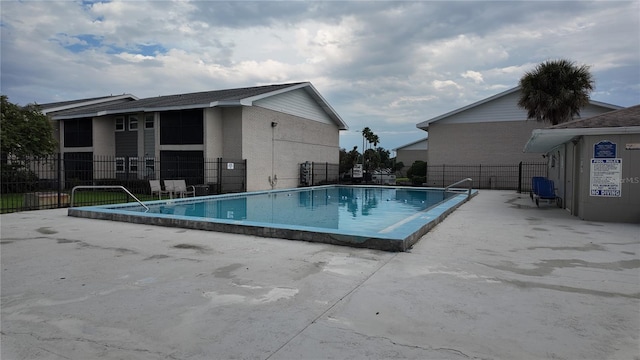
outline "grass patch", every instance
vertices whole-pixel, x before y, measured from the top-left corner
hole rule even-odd
[[[85,206],[100,205],[117,204],[131,202],[136,202],[129,195],[121,191],[76,191],[73,198],[74,206]],[[2,194],[0,197],[0,213],[7,213],[27,210],[31,210],[24,206],[24,193],[13,193],[11,194]],[[140,201],[146,201],[157,200],[158,198],[149,194],[134,194]],[[52,205],[47,208],[56,208],[58,205]],[[69,194],[69,201],[71,201],[71,196],[70,192],[63,192]]]

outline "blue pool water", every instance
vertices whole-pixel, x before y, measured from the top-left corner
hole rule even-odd
[[[317,187],[182,199],[148,202],[148,210],[137,204],[101,206],[69,209],[69,215],[114,220],[238,233],[301,240],[314,241],[398,251],[406,250],[431,227],[467,199],[467,195],[444,191],[440,189],[348,186],[323,186]]]

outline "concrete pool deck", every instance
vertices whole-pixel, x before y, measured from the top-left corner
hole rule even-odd
[[[537,209],[526,194],[503,191],[482,191],[455,211],[422,238],[408,253],[394,253],[306,242],[68,217],[66,208],[1,215],[1,359],[540,359],[640,359],[640,224],[590,223],[570,216],[566,211],[544,204]]]

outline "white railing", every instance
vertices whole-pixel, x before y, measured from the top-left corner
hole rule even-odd
[[[466,178],[451,184],[445,188],[445,192],[449,191],[453,192],[457,192],[458,189],[450,190],[452,187],[463,183],[466,182],[468,182],[468,190],[465,190],[465,192],[468,192],[468,198],[472,197],[471,196],[472,186],[473,180],[470,178]]]

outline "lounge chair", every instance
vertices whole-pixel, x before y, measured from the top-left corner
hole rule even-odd
[[[164,187],[165,189],[168,193],[170,197],[170,198],[174,198],[175,188],[174,184],[174,180],[164,180]]]
[[[556,195],[555,190],[554,181],[544,178],[540,178],[537,182],[537,186],[533,190],[533,195],[535,203],[539,208],[539,203],[540,199],[551,201],[555,200],[558,207],[562,207],[562,202],[561,198]]]
[[[537,193],[540,181],[547,179],[543,177],[532,177],[531,182],[532,180],[532,189],[530,192],[530,197],[533,202],[534,200],[534,193]]]
[[[156,194],[158,195],[159,199],[162,199],[163,194],[164,195],[170,195],[169,191],[165,190],[162,189],[161,185],[160,180],[149,180],[149,184],[151,192],[152,197]]]
[[[185,180],[173,180],[173,190],[177,197],[195,196],[195,187],[193,186],[187,186]]]

